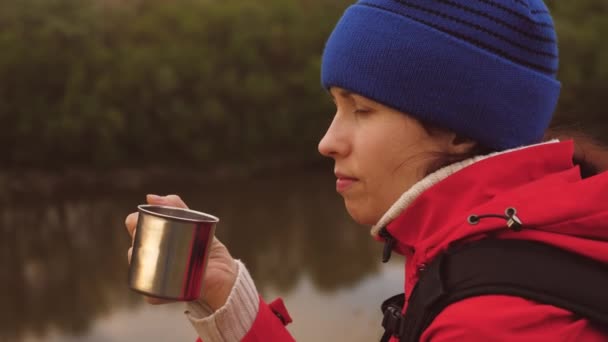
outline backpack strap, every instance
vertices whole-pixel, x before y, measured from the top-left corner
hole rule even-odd
[[[402,311],[405,301],[405,297],[404,293],[394,296],[384,301],[381,307],[384,317],[382,323],[382,325],[385,330],[380,342],[388,342],[393,335],[398,336],[402,334],[404,327],[404,320],[402,315]]]
[[[608,265],[577,254],[538,242],[507,239],[486,239],[455,249],[451,249],[437,257],[420,276],[409,300],[405,316],[401,316],[398,323],[393,323],[389,336],[397,336],[401,342],[418,341],[424,331],[444,308],[453,303],[468,298],[483,295],[508,295],[520,297],[566,309],[603,327],[608,326],[608,296],[604,294],[608,285]],[[385,321],[389,310],[385,310]]]

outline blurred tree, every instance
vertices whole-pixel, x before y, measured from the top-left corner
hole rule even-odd
[[[133,0],[123,1],[77,0],[21,0],[0,2],[0,162],[3,166],[49,168],[72,166],[110,167],[128,165],[207,165],[209,161],[250,163],[283,157],[314,158],[316,143],[331,119],[332,105],[319,85],[320,58],[326,38],[350,0],[265,0],[254,2],[242,0],[209,1],[205,0]],[[577,125],[597,135],[607,132],[608,122],[602,118],[608,87],[608,43],[603,37],[608,33],[608,3],[603,0],[559,1],[548,0],[554,15],[560,42],[562,93],[555,124]]]
[[[330,107],[319,85],[319,58],[326,37],[343,6],[321,1],[293,1],[267,0],[259,2],[236,0],[217,2],[200,0],[150,1],[132,1],[120,6],[99,6],[99,1],[55,0],[51,1],[25,0],[18,2],[3,2],[0,6],[0,49],[4,52],[0,58],[0,120],[4,123],[0,129],[1,157],[5,165],[51,167],[69,164],[98,166],[141,163],[200,164],[213,160],[246,160],[296,154],[313,155],[315,143],[329,117]]]
[[[608,120],[605,116],[608,103],[606,96],[608,92],[608,42],[605,38],[608,34],[608,2],[600,0],[559,1],[553,0],[548,0],[547,3],[553,15],[558,35],[560,50],[560,67],[559,78],[563,85],[561,97],[555,121],[555,125],[574,127],[590,133],[608,143]]]

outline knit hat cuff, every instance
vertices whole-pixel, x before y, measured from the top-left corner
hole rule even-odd
[[[328,41],[324,52],[322,70],[322,84],[327,90],[332,86],[341,87],[365,96],[427,122],[442,126],[477,141],[485,146],[500,150],[531,144],[540,141],[551,119],[560,91],[560,83],[551,77],[514,63],[422,23],[392,12],[360,3],[349,8],[338,23]]]

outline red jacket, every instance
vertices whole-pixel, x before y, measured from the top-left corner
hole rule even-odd
[[[478,162],[455,173],[431,187],[414,200],[386,229],[397,239],[395,251],[406,256],[406,276],[404,290],[408,297],[418,279],[418,269],[427,264],[452,242],[481,239],[492,233],[492,237],[540,241],[608,263],[608,172],[581,180],[579,168],[573,165],[573,144],[569,141],[535,146],[498,155]],[[493,295],[487,295],[464,300],[451,305],[438,315],[422,336],[423,341],[608,341],[608,335],[603,335],[585,320],[559,308],[516,297]],[[258,316],[243,342],[294,341],[267,304],[261,301]],[[491,219],[482,220],[476,225],[468,224],[467,219],[470,214],[503,214],[508,207],[514,207],[525,228],[519,232],[508,230],[504,221]]]

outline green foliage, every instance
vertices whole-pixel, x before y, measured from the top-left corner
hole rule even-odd
[[[0,108],[2,161],[13,165],[52,166],[67,164],[83,164],[106,165],[152,163],[203,163],[218,159],[226,161],[269,157],[289,153],[311,153],[332,111],[319,84],[319,59],[325,40],[345,5],[320,1],[260,1],[151,0],[115,3],[87,0],[21,0],[17,2],[3,2],[0,6]]]
[[[340,0],[264,0],[260,1],[230,0],[217,1],[201,0],[20,0],[0,2],[0,164],[16,166],[55,167],[66,165],[116,166],[120,165],[173,164],[204,165],[210,161],[247,161],[293,155],[314,155],[315,146],[331,117],[332,107],[319,83],[320,58],[325,40],[343,10],[352,1]],[[560,78],[564,85],[557,122],[582,122],[596,133],[606,132],[608,128],[601,117],[608,83],[608,43],[602,38],[608,35],[608,6],[604,0],[581,0],[576,2],[548,1],[554,13],[560,39],[561,67]]]
[[[608,88],[608,42],[605,38],[608,34],[608,2],[601,0],[589,0],[563,1],[551,0],[547,2],[553,15],[558,35],[560,50],[560,70],[559,77],[563,86],[558,112],[555,120],[557,124],[578,127],[608,142],[608,120],[605,116],[606,111]]]

